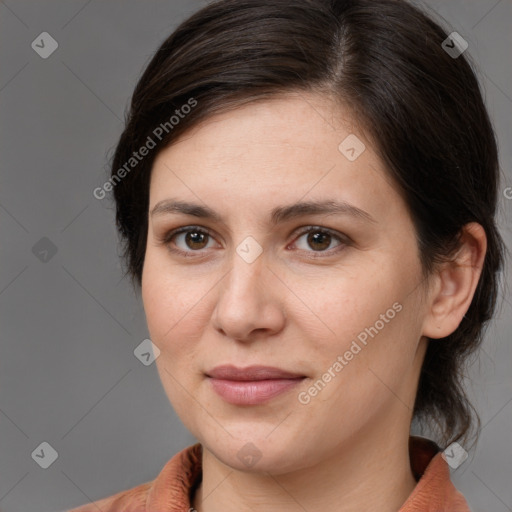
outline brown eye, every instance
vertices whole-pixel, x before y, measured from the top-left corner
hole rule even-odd
[[[310,227],[306,231],[302,232],[297,240],[294,244],[301,250],[308,252],[330,252],[329,249],[333,241],[338,241],[337,245],[332,248],[334,253],[341,245],[341,249],[346,243],[342,238],[342,237],[332,233],[324,228],[314,227]],[[305,243],[298,243],[306,234],[307,236],[305,239]]]
[[[185,233],[185,243],[189,248],[194,249],[203,249],[204,247],[205,241],[209,235],[198,231],[189,231]]]
[[[166,245],[171,252],[183,254],[187,256],[195,252],[199,252],[207,247],[210,240],[211,236],[208,232],[200,228],[192,226],[188,226],[173,231],[164,237],[163,243]]]
[[[304,252],[309,253],[309,257],[321,257],[325,254],[327,256],[342,249],[350,243],[350,239],[324,228],[312,226],[302,232],[293,244],[298,246],[297,248]],[[187,226],[175,230],[166,235],[161,241],[170,251],[187,257],[200,256],[204,256],[203,250],[208,248],[208,242],[214,241],[212,235],[207,231],[199,227],[191,226]],[[338,242],[335,246],[331,248],[333,241]]]
[[[315,250],[324,250],[328,248],[331,242],[331,235],[326,233],[320,232],[310,232],[307,237],[307,241],[310,246]]]

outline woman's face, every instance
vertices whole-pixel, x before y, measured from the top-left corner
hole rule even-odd
[[[249,105],[214,117],[191,130],[157,156],[152,171],[148,236],[142,282],[142,296],[151,339],[161,352],[156,362],[165,392],[182,421],[203,446],[230,467],[248,471],[270,471],[277,474],[314,465],[363,440],[407,433],[425,346],[421,328],[427,311],[421,297],[424,286],[412,221],[403,201],[385,174],[383,164],[345,110],[316,95],[294,95]],[[207,376],[219,365],[232,365],[243,369],[255,365],[275,367],[303,378],[256,383],[224,382]],[[347,207],[325,213],[293,207],[299,203],[346,203]],[[196,215],[179,212],[169,206],[171,201],[197,205]],[[218,218],[203,217],[201,207],[213,211]],[[188,232],[170,235],[171,231],[186,227]]]

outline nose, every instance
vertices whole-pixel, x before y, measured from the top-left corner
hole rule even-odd
[[[257,338],[268,337],[276,334],[282,330],[285,324],[286,318],[284,311],[284,286],[268,266],[263,254],[251,263],[246,262],[234,251],[232,267],[218,285],[216,305],[212,315],[212,322],[215,328],[223,335],[234,340],[245,342],[253,341]]]

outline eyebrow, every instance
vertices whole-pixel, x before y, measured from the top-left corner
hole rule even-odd
[[[303,216],[315,214],[339,214],[348,215],[368,222],[377,223],[377,221],[367,212],[349,203],[342,201],[326,200],[328,201],[309,201],[280,206],[273,209],[270,216],[270,224],[275,225]],[[159,201],[150,212],[151,217],[159,215],[163,215],[179,213],[201,218],[214,220],[220,223],[225,223],[223,218],[215,211],[209,207],[189,202],[171,199]]]

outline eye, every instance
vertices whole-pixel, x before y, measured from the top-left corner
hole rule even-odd
[[[212,238],[209,232],[197,226],[187,226],[175,230],[166,235],[161,242],[165,244],[170,251],[188,256],[190,252],[198,252],[202,249],[208,248],[207,247],[208,238]],[[171,247],[171,245],[177,245],[178,249]],[[181,248],[179,245],[181,241]]]
[[[172,252],[188,257],[196,256],[192,253],[199,253],[204,249],[208,249],[208,242],[213,236],[206,230],[198,226],[186,226],[174,230],[163,236],[160,242],[166,246]],[[326,253],[330,254],[343,249],[350,241],[344,238],[342,234],[337,234],[331,230],[317,226],[309,226],[307,229],[302,231],[299,236],[292,245],[296,245],[297,241],[307,235],[305,241],[299,249],[311,253]],[[333,241],[339,242],[334,248],[329,249]],[[317,255],[311,254],[310,257],[321,257],[321,255]],[[313,249],[312,251],[305,247],[306,245]]]
[[[298,246],[300,250],[304,250],[308,252],[319,252],[323,253],[328,252],[337,252],[342,249],[349,241],[344,240],[342,236],[339,236],[330,230],[316,226],[311,226],[300,233],[298,241],[306,235],[308,236],[303,241],[302,247]],[[333,251],[331,250],[327,251],[331,245],[334,239],[339,242],[337,246],[335,246]],[[307,247],[313,248],[313,251],[308,251]],[[293,245],[297,245],[297,241],[295,241]],[[315,255],[311,257],[319,257]]]

